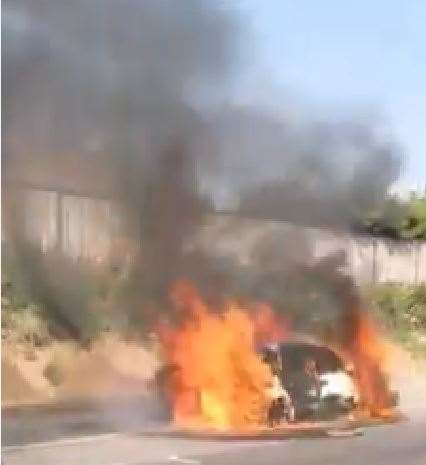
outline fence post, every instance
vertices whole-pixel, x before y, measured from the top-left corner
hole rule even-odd
[[[58,192],[56,194],[57,203],[56,206],[56,235],[57,233],[56,242],[56,250],[59,252],[63,251],[63,197],[62,193]]]
[[[419,271],[418,266],[419,268],[419,253],[420,249],[419,245],[420,245],[417,241],[412,244],[414,247],[414,284],[417,285],[419,281]]]
[[[377,240],[374,236],[373,238],[373,255],[372,274],[372,284],[376,284],[377,280]]]

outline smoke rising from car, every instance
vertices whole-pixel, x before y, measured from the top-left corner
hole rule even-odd
[[[301,265],[305,260],[303,239],[291,237],[293,255],[281,254],[279,241],[264,237],[255,248],[253,269],[248,271],[234,261],[219,258],[190,247],[205,218],[219,207],[242,216],[289,221],[306,225],[347,227],[360,213],[381,202],[399,170],[398,150],[394,143],[379,136],[374,122],[356,121],[349,113],[345,121],[311,118],[301,121],[281,118],[266,111],[264,105],[244,107],[233,100],[232,89],[238,86],[253,39],[236,10],[208,1],[189,1],[177,6],[171,1],[80,1],[75,2],[14,0],[4,4],[5,50],[6,71],[4,78],[5,107],[4,184],[57,189],[109,198],[125,205],[129,221],[136,224],[140,251],[133,259],[132,285],[121,308],[128,321],[136,321],[137,314],[146,311],[151,316],[167,305],[167,289],[174,280],[185,275],[213,298],[223,293],[257,294],[275,300],[291,277],[305,288]],[[75,305],[86,308],[91,305],[65,298],[78,288],[79,278],[63,279],[58,287],[54,264],[37,267],[21,245],[21,217],[6,213],[8,240],[15,241],[22,259],[22,270],[34,287],[45,289],[61,320],[73,321],[71,327],[87,324],[75,317]],[[209,100],[210,92],[216,97],[209,108],[196,102]],[[63,291],[70,281],[74,290]]]

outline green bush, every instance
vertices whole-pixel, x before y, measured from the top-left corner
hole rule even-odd
[[[33,347],[39,347],[48,345],[51,341],[51,337],[48,328],[48,324],[42,316],[39,308],[35,305],[28,305],[24,307],[13,307],[8,301],[5,306],[3,298],[1,325],[2,323],[2,332],[3,336],[18,342],[24,342],[29,344]]]
[[[426,239],[426,197],[413,194],[409,201],[404,201],[396,197],[392,197],[387,199],[379,205],[374,211],[362,212],[359,218],[355,220],[355,225],[356,229],[360,229],[370,234],[391,237],[395,239]]]
[[[395,339],[404,344],[406,348],[413,352],[426,354],[426,285],[409,287],[393,285],[380,285],[368,290],[367,294],[372,304],[372,308],[378,320],[384,327],[388,329]]]
[[[385,285],[378,286],[371,291],[371,295],[373,306],[378,317],[387,327],[396,329],[403,328],[414,330],[426,331],[426,286],[410,287]]]
[[[23,243],[13,253],[5,247],[2,248],[3,267],[2,272],[2,306],[8,310],[3,326],[15,320],[14,331],[20,326],[24,327],[28,324],[46,326],[55,337],[66,338],[70,337],[83,342],[98,335],[103,327],[103,318],[101,313],[98,309],[98,301],[103,299],[108,289],[108,282],[102,273],[94,272],[88,264],[75,262],[59,253],[44,254],[29,244]]]

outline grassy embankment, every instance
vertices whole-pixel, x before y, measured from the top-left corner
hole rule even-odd
[[[39,401],[51,398],[94,395],[113,395],[118,392],[142,390],[144,382],[152,376],[158,363],[157,351],[142,336],[142,332],[131,334],[121,325],[123,318],[115,318],[122,314],[123,301],[116,297],[129,287],[119,276],[111,278],[102,274],[92,275],[91,281],[80,279],[69,280],[70,289],[63,293],[76,309],[72,316],[78,315],[77,323],[84,339],[74,340],[60,335],[57,325],[57,319],[50,303],[53,299],[31,299],[20,284],[19,274],[7,259],[2,276],[2,356],[3,376],[3,402]],[[376,318],[392,338],[415,358],[426,358],[426,286],[408,287],[392,285],[380,285],[363,291]],[[76,289],[88,288],[74,303]],[[127,319],[127,327],[136,328],[135,321]]]
[[[426,285],[408,287],[399,285],[379,285],[365,290],[366,295],[371,304],[371,308],[376,318],[387,331],[392,338],[416,358],[426,357]]]
[[[147,390],[147,382],[152,378],[158,364],[156,349],[141,332],[131,333],[121,330],[119,322],[115,323],[114,317],[119,314],[118,304],[105,289],[116,290],[103,274],[91,275],[91,281],[81,279],[63,280],[61,294],[67,299],[68,307],[58,306],[57,299],[51,298],[48,293],[32,296],[22,279],[23,275],[12,260],[3,260],[2,279],[2,311],[1,320],[2,350],[2,405],[10,405],[93,398],[97,399],[127,395],[142,395]],[[58,320],[58,313],[61,309],[65,311],[81,337],[72,337],[63,326],[63,318]]]

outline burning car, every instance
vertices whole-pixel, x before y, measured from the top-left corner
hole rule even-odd
[[[170,419],[176,427],[224,430],[244,430],[280,424],[284,419],[288,422],[315,419],[331,419],[356,409],[362,414],[373,417],[384,417],[392,412],[396,399],[389,387],[389,380],[383,368],[384,346],[366,315],[357,308],[349,312],[345,321],[352,331],[348,333],[340,353],[309,338],[279,330],[283,325],[268,305],[247,306],[243,303],[231,300],[225,301],[222,308],[211,308],[191,282],[182,280],[176,283],[171,292],[171,300],[175,310],[175,321],[162,321],[157,330],[161,344],[164,363],[159,387],[170,410]],[[267,341],[285,341],[267,346]],[[346,360],[353,362],[353,369],[348,368]]]
[[[281,414],[282,418],[301,420],[311,418],[323,418],[349,412],[357,406],[359,396],[352,375],[352,371],[345,364],[341,357],[328,347],[306,342],[285,342],[280,344],[268,345],[263,350],[264,361],[269,364],[273,373],[279,376],[283,390],[291,398],[292,412],[289,416],[288,398],[283,401],[274,400],[269,414],[271,418],[270,423],[276,423],[278,419],[277,403],[282,405]],[[287,409],[283,407],[287,405]]]

